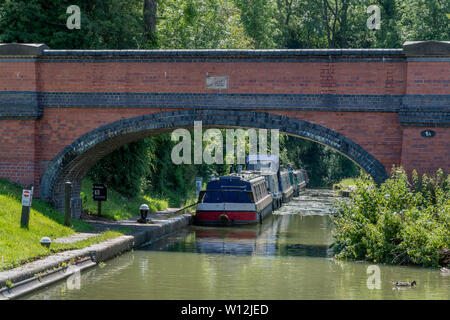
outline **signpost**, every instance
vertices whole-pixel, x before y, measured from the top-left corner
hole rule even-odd
[[[103,184],[93,184],[93,199],[94,201],[98,201],[98,216],[101,216],[101,202],[103,201],[107,201],[107,189],[105,185]]]
[[[28,228],[29,222],[30,211],[32,203],[32,199],[34,187],[32,186],[31,185],[31,189],[24,189],[22,194],[22,198],[21,202],[22,206],[21,223],[21,227]]]

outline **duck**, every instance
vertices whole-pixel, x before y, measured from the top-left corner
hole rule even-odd
[[[398,282],[393,282],[394,285],[400,287],[414,287],[416,286],[416,282],[414,279],[411,283],[407,282],[402,282],[396,281]]]
[[[449,273],[450,275],[450,269],[443,267],[440,269],[441,273]]]

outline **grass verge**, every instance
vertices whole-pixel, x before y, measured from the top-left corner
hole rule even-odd
[[[4,180],[0,180],[0,271],[10,269],[20,265],[52,254],[56,252],[73,249],[79,249],[108,239],[115,238],[123,233],[118,232],[108,231],[95,237],[85,240],[70,244],[52,244],[50,248],[46,248],[39,243],[40,239],[45,236],[49,237],[53,239],[68,236],[76,232],[87,232],[93,229],[88,223],[76,220],[72,220],[72,225],[68,227],[64,225],[64,216],[59,213],[48,204],[43,201],[35,199],[32,204],[32,208],[30,214],[29,228],[21,228],[20,224],[21,214],[21,197],[22,187]]]
[[[168,208],[168,201],[161,199],[157,196],[141,194],[132,198],[126,198],[111,188],[108,189],[107,201],[102,203],[102,216],[114,220],[130,219],[139,215],[139,208],[141,204],[147,204],[150,208],[150,212],[164,210]],[[82,182],[81,196],[83,204],[83,209],[91,214],[97,215],[97,201],[92,200],[92,186],[93,182],[86,178]]]
[[[358,179],[354,178],[348,178],[341,180],[338,184],[338,185],[349,186],[356,186],[357,182]]]

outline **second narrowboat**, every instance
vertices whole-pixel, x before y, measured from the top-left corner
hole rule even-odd
[[[291,184],[290,180],[289,171],[287,170],[280,170],[278,173],[279,188],[280,188],[282,195],[282,199],[283,203],[285,203],[290,202],[294,194],[294,190]]]

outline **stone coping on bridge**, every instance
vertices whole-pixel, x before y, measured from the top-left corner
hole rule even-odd
[[[0,56],[45,56],[50,57],[59,56],[115,56],[119,57],[124,56],[168,57],[272,57],[320,56],[387,56],[391,55],[407,57],[430,56],[450,56],[450,41],[408,41],[404,43],[402,48],[395,49],[355,49],[351,48],[341,49],[236,49],[213,49],[147,50],[82,50],[78,49],[58,50],[50,49],[46,44],[28,44],[10,43],[0,44]]]
[[[247,49],[201,49],[179,50],[59,50],[47,49],[42,52],[42,56],[138,56],[161,57],[285,57],[308,56],[335,56],[358,55],[362,56],[381,55],[402,55],[402,49],[261,49],[257,50]]]
[[[434,56],[450,56],[450,41],[408,41],[403,44],[403,52],[407,57]]]
[[[12,57],[28,57],[30,56],[47,58],[51,59],[57,57],[119,57],[172,58],[244,58],[248,59],[269,58],[289,58],[310,56],[335,57],[358,56],[362,57],[377,56],[396,56],[401,58],[434,57],[450,57],[450,41],[433,41],[408,41],[403,44],[402,48],[397,48],[383,49],[379,48],[363,49],[354,48],[336,49],[170,49],[166,50],[162,49],[154,50],[124,50],[120,49],[114,50],[68,49],[50,49],[46,44],[8,43],[0,44],[0,56],[5,58]]]

